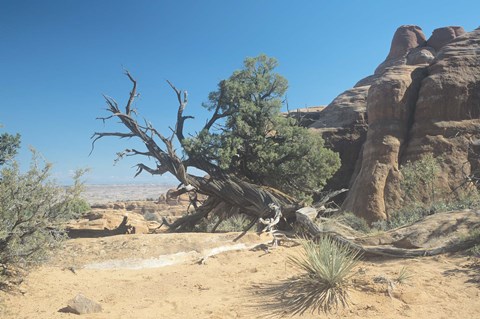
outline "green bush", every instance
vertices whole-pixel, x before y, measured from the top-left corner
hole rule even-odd
[[[339,222],[340,222],[350,227],[355,230],[359,231],[363,233],[368,233],[372,230],[371,229],[366,220],[362,218],[357,216],[350,212],[346,212],[341,214],[338,218]]]
[[[474,256],[476,257],[480,257],[480,244],[478,244],[469,249],[469,253]]]
[[[474,228],[470,230],[468,234],[460,237],[457,240],[458,244],[460,242],[472,242],[474,245],[466,251],[469,253],[474,256],[479,257],[480,257],[480,226],[478,223]]]
[[[400,186],[404,194],[404,206],[400,209],[395,211],[389,212],[389,217],[387,221],[381,221],[371,224],[374,229],[387,230],[396,228],[415,223],[417,221],[437,212],[469,208],[480,207],[480,195],[476,189],[466,189],[458,194],[452,199],[450,194],[446,194],[440,193],[436,187],[436,180],[441,168],[440,163],[441,157],[434,158],[432,154],[428,154],[414,162],[408,162],[400,168],[403,178]]]
[[[216,231],[221,232],[239,232],[244,230],[251,222],[245,215],[236,214],[222,221],[217,227]],[[193,231],[198,232],[211,232],[216,224],[220,221],[218,216],[214,216],[212,217],[203,219],[200,223],[196,225]]]
[[[329,236],[324,236],[318,243],[308,240],[301,240],[303,251],[300,256],[291,256],[289,260],[291,264],[304,272],[303,275],[290,281],[285,291],[294,298],[286,298],[286,306],[290,312],[294,314],[303,313],[307,310],[328,312],[341,306],[344,307],[348,306],[349,302],[347,290],[348,286],[348,281],[352,274],[352,270],[358,263],[360,254],[346,246],[337,242]]]
[[[19,134],[13,135],[6,133],[2,133],[0,136],[0,166],[4,165],[7,162],[12,159],[16,155],[18,150],[20,146],[20,136]]]
[[[85,212],[89,207],[79,196],[82,190],[80,179],[83,171],[78,171],[74,178],[74,183],[73,187],[64,188],[57,186],[50,178],[51,164],[40,162],[34,152],[32,163],[29,170],[25,173],[20,172],[18,164],[13,161],[3,166],[0,172],[0,289],[12,287],[17,283],[21,282],[21,272],[45,260],[50,250],[58,245],[65,236],[63,228],[64,222]]]
[[[440,163],[441,158],[436,158],[431,154],[426,154],[418,160],[413,162],[408,162],[400,168],[403,179],[401,183],[401,187],[404,192],[406,201],[410,203],[424,203],[425,205],[429,205],[434,202],[435,202],[437,193],[435,185],[436,180],[441,168]]]

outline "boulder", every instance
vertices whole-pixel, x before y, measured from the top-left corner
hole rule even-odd
[[[390,67],[394,66],[405,65],[407,61],[407,55],[413,50],[422,47],[426,46],[427,41],[423,32],[421,28],[417,26],[413,25],[404,25],[397,29],[392,40],[390,49],[389,53],[384,62],[381,63],[376,69],[374,73],[376,75],[380,75]]]
[[[447,44],[457,37],[464,34],[465,30],[461,27],[457,26],[452,26],[448,27],[439,28],[434,30],[431,36],[427,41],[427,45],[432,48],[436,51],[438,51]]]
[[[81,219],[72,221],[66,225],[67,232],[71,238],[84,237],[101,237],[127,233],[142,234],[149,233],[158,228],[160,224],[153,221],[147,221],[142,215],[130,212],[127,213],[123,210],[107,210],[95,209]],[[126,216],[127,217],[125,227],[119,228]]]
[[[402,227],[385,232],[361,238],[357,238],[356,242],[363,245],[390,245],[397,248],[414,249],[418,248],[429,249],[447,245],[466,237],[472,230],[479,228],[480,222],[480,211],[474,210],[463,210],[461,211],[454,211],[439,213],[429,216],[407,227]]]
[[[69,301],[68,302],[68,306],[64,309],[66,313],[67,312],[68,312],[80,315],[84,314],[97,313],[102,311],[102,306],[98,303],[86,297],[82,294],[77,294],[74,298]]]
[[[390,60],[400,58],[406,56],[406,54],[410,52],[410,50],[425,45],[426,41],[425,35],[420,27],[415,25],[403,25],[397,29],[393,37],[391,44],[390,50],[386,60]]]

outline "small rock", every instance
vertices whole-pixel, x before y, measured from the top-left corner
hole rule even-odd
[[[113,209],[125,209],[125,203],[121,202],[117,202],[119,203],[114,203],[113,205]]]
[[[101,312],[102,310],[102,306],[96,302],[90,299],[89,299],[82,294],[77,294],[75,297],[68,302],[68,306],[65,310],[72,313],[77,314],[84,314]]]

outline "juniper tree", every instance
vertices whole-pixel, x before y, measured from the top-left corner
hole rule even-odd
[[[186,140],[185,144],[187,153],[197,157],[207,156],[221,168],[257,185],[266,185],[280,190],[298,199],[311,199],[311,195],[321,190],[327,181],[339,167],[338,155],[325,147],[322,137],[297,124],[297,120],[282,113],[281,109],[288,84],[284,77],[274,72],[278,61],[263,54],[255,58],[247,58],[244,62],[244,68],[235,72],[227,79],[220,82],[216,91],[210,93],[208,103],[203,104],[208,110],[222,113],[226,115],[222,122],[213,127],[208,126],[196,137]]]
[[[185,120],[193,118],[183,114],[188,101],[187,92],[177,89],[171,82],[167,81],[176,94],[179,105],[177,112],[177,122],[169,137],[163,135],[148,121],[139,123],[133,110],[133,103],[137,95],[137,83],[130,73],[125,72],[133,86],[123,112],[117,102],[112,98],[105,96],[110,115],[101,120],[116,118],[127,128],[127,132],[98,132],[93,134],[93,146],[98,139],[107,136],[116,136],[122,138],[138,137],[146,145],[146,150],[127,149],[119,153],[120,157],[139,155],[155,159],[157,167],[149,167],[142,163],[137,164],[137,175],[144,171],[159,175],[169,172],[178,179],[183,187],[181,191],[194,191],[209,197],[194,213],[178,220],[169,227],[173,230],[190,229],[210,213],[221,213],[226,216],[236,213],[246,214],[254,220],[265,217],[272,217],[275,213],[272,204],[280,208],[284,217],[294,216],[294,212],[305,204],[303,200],[310,200],[312,194],[319,191],[340,165],[339,155],[325,148],[321,137],[297,125],[294,120],[281,113],[282,101],[288,85],[285,78],[273,71],[277,65],[276,59],[261,55],[254,58],[247,58],[242,69],[236,71],[227,79],[220,81],[216,90],[209,94],[208,102],[203,105],[213,113],[202,129],[194,137],[186,137],[184,133]],[[191,166],[207,173],[206,177],[196,176],[186,172]],[[174,145],[175,137],[184,152],[181,156],[177,154]]]

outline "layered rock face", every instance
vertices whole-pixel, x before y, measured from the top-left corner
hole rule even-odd
[[[342,167],[328,186],[332,188],[350,187],[342,208],[372,221],[386,218],[390,211],[402,205],[399,167],[408,161],[414,161],[429,153],[443,158],[438,187],[447,192],[455,191],[473,171],[480,167],[479,156],[475,156],[476,142],[480,137],[480,29],[467,33],[460,27],[448,27],[435,30],[428,41],[418,26],[402,26],[395,33],[388,56],[372,75],[358,82],[355,87],[343,93],[317,115],[317,120],[309,126],[319,132],[334,149],[339,152],[342,159]]]

